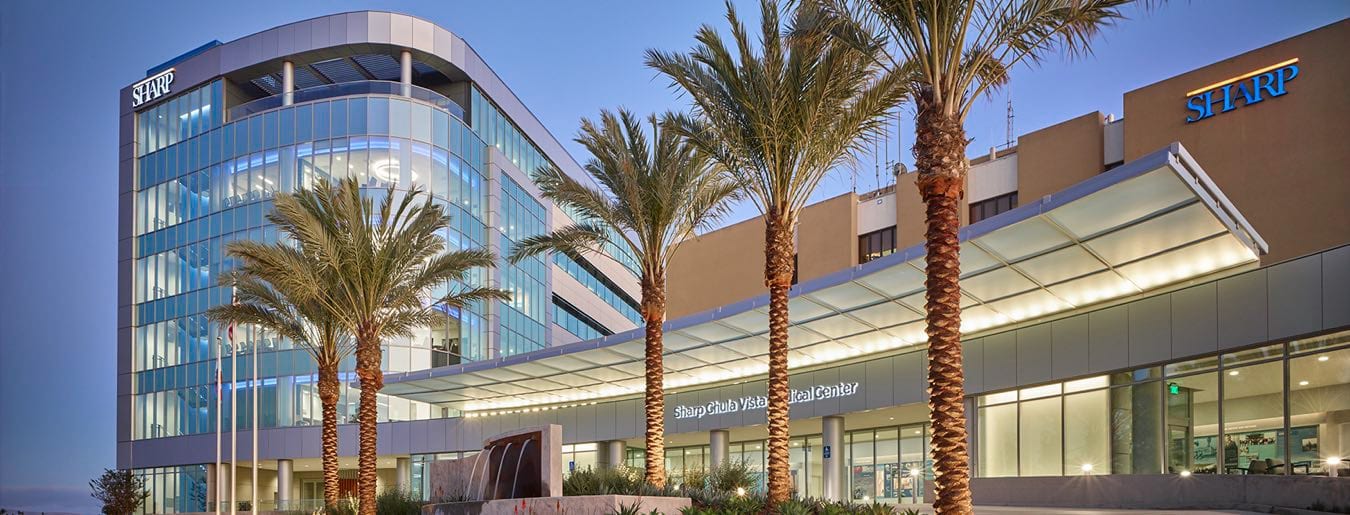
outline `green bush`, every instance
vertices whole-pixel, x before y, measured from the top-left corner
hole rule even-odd
[[[376,500],[376,511],[378,515],[420,515],[423,502],[409,491],[394,489],[389,489],[380,493]]]
[[[567,496],[588,495],[638,495],[642,488],[643,484],[640,473],[628,467],[620,467],[592,469],[588,468],[572,472],[563,482],[563,494]]]
[[[708,472],[706,484],[708,488],[726,492],[736,492],[739,487],[750,493],[758,482],[758,476],[745,460],[737,460],[715,467]]]
[[[867,504],[827,501],[813,498],[803,499],[793,499],[779,505],[776,511],[766,511],[767,500],[764,495],[758,492],[745,494],[745,496],[709,490],[691,496],[692,506],[681,511],[682,515],[751,515],[763,513],[773,513],[779,515],[880,515],[893,513],[890,505],[877,503]]]

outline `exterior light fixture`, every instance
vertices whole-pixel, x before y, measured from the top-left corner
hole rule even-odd
[[[1093,470],[1093,465],[1090,463],[1085,463],[1080,466],[1081,471],[1086,474],[1090,474]]]
[[[1179,473],[1181,477],[1190,477],[1192,474],[1192,472],[1188,470],[1183,470]]]
[[[737,496],[741,496],[743,497],[746,493],[746,491],[744,487],[737,487],[736,492]]]

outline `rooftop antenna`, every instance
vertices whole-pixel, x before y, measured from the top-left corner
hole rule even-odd
[[[1015,117],[1010,91],[1007,102],[1005,147],[1012,147],[1014,140],[1014,121]]]
[[[903,130],[901,124],[902,111],[897,108],[896,115],[897,139],[897,158],[891,166],[892,178],[893,181],[898,181],[898,176],[909,172],[903,161]]]
[[[882,137],[874,143],[874,161],[875,189],[878,190],[881,188],[881,177],[880,170],[882,162],[889,163],[889,124],[882,124]],[[875,150],[881,150],[884,156],[875,156]],[[880,161],[875,157],[881,157]],[[875,148],[880,146],[880,149]]]

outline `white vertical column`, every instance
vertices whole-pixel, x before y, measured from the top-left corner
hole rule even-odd
[[[277,462],[277,475],[276,510],[281,511],[290,510],[289,505],[293,472],[293,461],[289,459],[279,459]]]
[[[602,443],[600,448],[601,452],[601,461],[600,466],[603,468],[617,468],[625,465],[626,442],[622,440],[610,440]]]
[[[282,77],[283,105],[292,105],[294,98],[294,64],[290,61],[283,61]]]
[[[822,447],[821,451],[822,461],[822,495],[826,500],[839,501],[844,501],[846,487],[845,483],[844,440],[844,418],[837,416],[825,416],[822,421]]]
[[[713,430],[709,432],[710,450],[710,469],[719,468],[728,462],[729,448],[729,431],[725,430]]]
[[[411,96],[412,72],[412,57],[410,51],[404,50],[401,54],[401,70],[400,81],[402,85],[402,96]]]
[[[407,457],[400,457],[396,459],[396,488],[401,491],[405,492],[411,490],[411,460]]]

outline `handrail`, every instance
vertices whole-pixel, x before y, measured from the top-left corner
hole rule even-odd
[[[296,90],[292,94],[294,104],[336,97],[376,94],[404,96],[404,87],[408,88],[408,97],[429,103],[447,111],[462,120],[464,116],[464,109],[459,104],[435,91],[415,85],[405,85],[399,82],[374,80],[333,83]],[[258,99],[230,108],[229,119],[233,121],[254,114],[283,106],[284,93]]]

